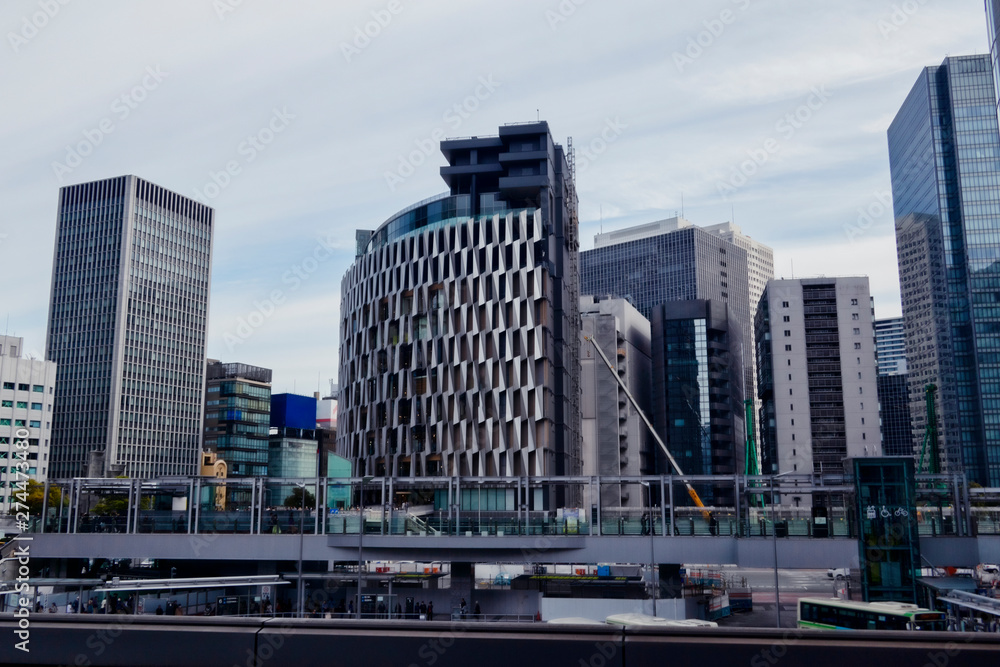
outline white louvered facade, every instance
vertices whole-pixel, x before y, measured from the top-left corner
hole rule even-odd
[[[365,464],[355,474],[406,476],[447,475],[551,475],[554,463],[552,293],[549,263],[535,253],[548,246],[539,210],[452,219],[409,235],[359,256],[342,281],[340,452]]]

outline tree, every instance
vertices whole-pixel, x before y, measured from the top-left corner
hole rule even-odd
[[[25,492],[18,491],[15,486],[11,497],[13,502],[9,513],[14,514],[25,509],[15,506],[18,501],[28,506],[27,512],[31,518],[38,518],[42,511],[44,491],[44,484],[28,479]],[[61,500],[66,506],[69,499],[63,499],[61,489],[54,485],[49,488],[48,509],[58,509]],[[25,498],[20,495],[26,493]]]
[[[295,487],[292,492],[284,501],[284,506],[291,508],[301,508],[303,503],[302,499],[303,487]],[[313,494],[305,490],[305,507],[312,510],[315,506],[315,498]]]

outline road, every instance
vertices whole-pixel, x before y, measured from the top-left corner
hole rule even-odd
[[[774,570],[766,568],[723,568],[727,580],[739,586],[744,583],[752,589],[754,608],[752,612],[742,612],[719,620],[720,626],[735,627],[776,627],[775,604]],[[797,600],[802,597],[825,597],[832,596],[834,591],[834,582],[826,576],[826,570],[805,569],[799,570],[781,569],[779,573],[780,601],[780,627],[795,628],[797,617]]]

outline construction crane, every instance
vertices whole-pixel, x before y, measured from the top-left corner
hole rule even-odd
[[[604,352],[592,337],[584,336],[584,340],[589,341],[593,346],[641,418],[679,476],[684,476],[683,472],[659,435],[625,384]],[[705,508],[704,504],[693,487],[689,482],[684,481],[687,492],[696,506],[700,508]],[[707,511],[702,514],[708,515]]]
[[[925,388],[925,399],[927,420],[920,459],[917,472],[923,473],[925,458],[928,458],[928,473],[935,474],[939,472],[939,458],[935,403],[935,394],[937,387],[933,384],[927,384]]]

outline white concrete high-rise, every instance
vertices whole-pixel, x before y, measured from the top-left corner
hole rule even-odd
[[[22,337],[0,336],[0,428],[0,455],[4,464],[0,469],[0,512],[10,512],[13,495],[19,490],[15,485],[30,479],[41,483],[48,477],[50,442],[56,366],[54,362],[24,357]],[[26,465],[18,466],[22,460]]]
[[[609,476],[654,474],[651,447],[655,447],[651,434],[613,376],[617,372],[646,413],[650,415],[649,388],[652,363],[650,344],[650,322],[625,300],[587,296],[580,297],[583,335],[593,340],[614,365],[614,371],[608,368],[590,342],[584,342],[581,351],[581,427],[583,474]],[[640,507],[645,502],[636,485],[606,484],[601,487],[601,507]],[[589,507],[597,504],[597,499],[588,499],[584,506]]]
[[[758,396],[762,401],[761,434],[764,473],[812,473],[842,471],[845,457],[882,456],[879,417],[873,310],[867,276],[770,280],[762,298],[755,325],[759,377]]]

